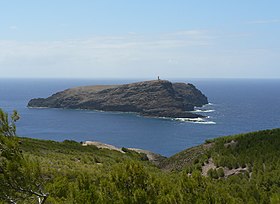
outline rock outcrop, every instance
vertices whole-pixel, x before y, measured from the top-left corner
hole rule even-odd
[[[174,83],[164,80],[154,80],[122,85],[108,86],[90,86],[80,87],[64,90],[66,91],[59,92],[47,98],[38,98],[30,100],[27,107],[44,107],[55,108],[78,109],[84,109],[109,111],[134,112],[144,116],[179,118],[191,118],[202,117],[199,115],[188,112],[194,110],[195,106],[199,107],[208,103],[207,97],[200,92],[194,85],[182,83]]]

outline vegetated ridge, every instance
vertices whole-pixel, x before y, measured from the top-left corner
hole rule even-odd
[[[128,203],[158,203],[162,198],[170,203],[208,203],[212,200],[212,203],[269,203],[273,201],[280,201],[280,148],[280,129],[275,129],[212,139],[201,145],[187,149],[175,155],[165,159],[161,159],[158,164],[150,163],[144,153],[138,153],[130,149],[122,148],[123,153],[118,151],[105,149],[97,149],[94,145],[84,146],[73,141],[56,142],[22,138],[22,150],[31,157],[36,156],[41,162],[53,177],[50,182],[48,190],[55,200],[68,198],[75,190],[77,194],[85,191],[89,194],[80,194],[93,200],[87,202],[97,202],[102,198],[109,202],[113,193],[114,201],[126,199]],[[83,183],[79,190],[72,187],[64,193],[56,193],[78,182]],[[56,183],[62,179],[65,183],[59,188]],[[60,177],[67,174],[66,179]],[[79,175],[84,175],[82,181]],[[81,198],[75,197],[76,201]]]
[[[43,107],[56,108],[79,109],[84,109],[108,111],[135,112],[145,116],[179,118],[190,118],[203,117],[203,116],[189,112],[194,110],[194,107],[200,107],[208,103],[207,97],[200,92],[194,85],[182,83],[174,83],[164,80],[155,80],[151,81],[147,81],[129,84],[120,85],[90,86],[78,87],[65,90],[57,93],[47,98],[38,98],[30,100],[27,107]]]
[[[155,164],[151,162],[147,151],[141,151],[122,147],[121,149],[99,143],[92,143],[69,141],[59,142],[17,137],[15,122],[20,118],[15,110],[9,120],[8,115],[0,109],[0,204],[9,203],[93,203],[233,203],[280,203],[280,129],[267,130],[207,140],[205,144],[185,150],[169,158],[160,157]]]

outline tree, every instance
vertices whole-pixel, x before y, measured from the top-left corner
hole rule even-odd
[[[15,122],[20,118],[17,111],[15,110],[14,110],[12,115],[11,116],[11,121],[9,120],[8,115],[9,114],[5,113],[1,108],[0,110],[0,134],[4,136],[16,136],[16,129]]]
[[[11,120],[9,120],[8,114],[4,112],[0,108],[0,199],[7,202],[12,203],[16,203],[22,201],[29,201],[32,203],[35,199],[39,204],[43,204],[46,200],[49,195],[43,192],[43,180],[40,167],[38,163],[27,157],[23,155],[19,147],[19,140],[16,136],[16,128],[15,123],[19,118],[18,112],[14,111],[11,117]]]

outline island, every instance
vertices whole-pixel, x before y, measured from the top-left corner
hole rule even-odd
[[[39,98],[31,99],[28,104],[28,107],[43,107],[54,108],[77,109],[83,109],[107,111],[111,111],[132,112],[137,113],[143,116],[175,118],[193,118],[204,117],[200,115],[192,113],[195,107],[200,107],[208,103],[208,100],[206,96],[192,84],[188,83],[175,83],[165,80],[154,80],[150,81],[146,81],[121,85],[101,85],[77,87],[69,89],[56,93],[49,97],[45,98]]]

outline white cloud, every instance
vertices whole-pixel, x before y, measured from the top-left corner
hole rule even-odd
[[[8,41],[0,41],[0,66],[1,76],[18,77],[128,77],[148,77],[152,76],[173,77],[220,77],[237,73],[243,74],[249,67],[257,66],[256,67],[273,65],[278,58],[279,51],[274,53],[268,52],[260,52],[260,50],[251,51],[247,53],[239,50],[234,51],[231,44],[225,45],[226,39],[231,42],[234,35],[229,37],[226,35],[221,38],[221,36],[214,35],[207,31],[189,30],[191,31],[185,31],[146,36],[137,34],[130,34],[115,36],[96,36],[86,39],[72,39],[61,41],[30,42]],[[228,52],[223,46],[228,46]],[[222,46],[219,43],[222,38]],[[238,39],[243,36],[237,36]]]
[[[37,64],[39,67],[44,65],[43,59],[57,61],[61,61],[68,57],[71,61],[76,58],[77,62],[87,59],[92,62],[96,61],[108,64],[118,62],[124,60],[130,61],[132,59],[142,59],[148,56],[158,55],[155,53],[168,52],[172,53],[172,49],[181,48],[201,46],[205,46],[209,43],[207,40],[197,39],[191,36],[187,36],[183,38],[177,38],[176,36],[168,35],[150,36],[132,35],[117,36],[97,36],[87,39],[77,39],[61,41],[39,42],[28,42],[6,41],[0,41],[0,63],[12,64],[20,60],[21,64],[28,63],[42,62],[42,64]],[[154,53],[152,55],[148,52]]]

